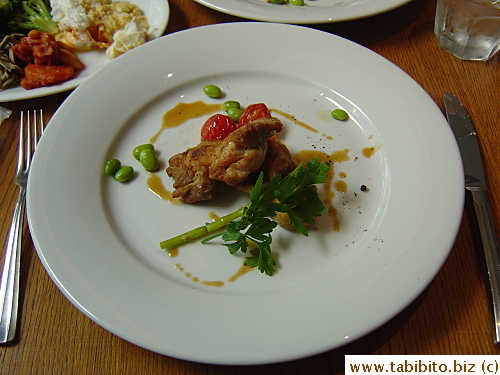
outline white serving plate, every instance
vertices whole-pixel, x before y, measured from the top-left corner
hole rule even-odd
[[[301,24],[328,23],[338,22],[359,19],[375,15],[389,11],[410,2],[412,0],[305,0],[305,6],[294,6],[287,4],[278,4],[268,3],[267,0],[194,0],[199,3],[221,12],[245,18],[262,21]]]
[[[93,321],[122,338],[152,351],[187,360],[221,364],[262,364],[296,359],[333,349],[356,340],[394,317],[420,294],[438,272],[451,249],[460,221],[464,197],[462,164],[456,143],[443,115],[425,91],[398,67],[369,50],[337,36],[300,26],[251,22],[214,25],[191,29],[156,39],[107,64],[70,95],[50,121],[35,155],[28,187],[28,218],[34,242],[44,267],[65,296]],[[335,180],[343,179],[348,188],[346,194],[336,193],[334,200],[341,228],[335,233],[328,215],[319,219],[319,228],[306,237],[277,229],[273,248],[278,260],[278,271],[272,278],[253,270],[233,282],[227,281],[241,266],[243,257],[230,255],[218,242],[201,245],[198,241],[180,248],[178,257],[170,257],[157,243],[209,221],[210,211],[223,216],[247,202],[245,196],[224,190],[214,201],[191,205],[175,205],[159,198],[147,188],[148,175],[132,158],[131,149],[148,141],[160,128],[163,114],[180,102],[219,103],[226,99],[239,100],[244,106],[258,101],[288,113],[318,130],[316,134],[283,117],[285,128],[280,137],[293,153],[307,148],[330,152],[346,150],[351,160],[335,164]],[[159,177],[170,192],[172,181],[163,171],[168,157],[198,143],[202,117],[163,132],[154,144],[163,163]],[[138,173],[134,180],[123,185],[102,174],[103,163],[117,157],[125,164],[133,165]],[[200,90],[207,83],[219,85],[225,94],[224,99],[209,99]],[[327,113],[338,106],[351,114],[347,122],[334,121]],[[237,54],[227,54],[227,44],[253,45]],[[367,147],[379,148],[372,158],[363,157],[362,150]],[[266,35],[289,35],[276,45]],[[200,281],[222,281],[224,286],[203,285]],[[366,193],[359,190],[361,183],[370,188]]]
[[[100,68],[110,62],[104,50],[91,50],[93,51],[83,52],[77,54],[86,67],[74,78],[57,85],[42,87],[30,90],[27,90],[19,86],[8,88],[0,91],[0,103],[5,102],[42,97],[70,90],[76,87],[87,79]],[[151,39],[157,38],[163,34],[167,25],[169,19],[170,13],[168,0],[132,0],[131,2],[139,6],[147,17],[150,25],[149,35]]]

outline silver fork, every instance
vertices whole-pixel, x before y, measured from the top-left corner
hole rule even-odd
[[[22,235],[25,216],[26,189],[29,171],[33,154],[44,129],[43,113],[41,109],[38,111],[34,110],[26,113],[21,112],[19,139],[18,161],[17,172],[15,179],[15,183],[19,186],[19,192],[8,237],[7,247],[4,256],[4,261],[0,284],[0,344],[8,343],[14,339],[16,331],[18,311],[19,289],[20,266]]]

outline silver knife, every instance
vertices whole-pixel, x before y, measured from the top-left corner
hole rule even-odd
[[[495,339],[496,344],[500,344],[500,252],[489,204],[487,196],[487,186],[483,167],[481,154],[475,129],[466,110],[457,98],[451,94],[445,92],[443,99],[449,124],[454,134],[461,153],[465,176],[465,187],[470,193],[473,203],[480,231],[489,277],[492,296],[493,311],[494,317]]]

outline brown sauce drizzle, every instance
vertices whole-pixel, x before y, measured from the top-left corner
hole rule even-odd
[[[283,111],[276,109],[270,109],[271,112],[274,112],[282,116],[300,126],[308,130],[313,132],[318,133],[319,131],[313,127],[301,121],[296,119],[293,115],[291,115]],[[322,135],[322,136],[329,140],[333,139],[333,137],[329,135],[323,134]]]
[[[303,122],[299,120],[298,120],[293,116],[287,113],[277,109],[270,109],[271,112],[273,112],[277,113],[298,125],[308,130],[313,132],[318,133],[318,130]]]
[[[220,219],[220,216],[215,213],[216,212],[210,211],[208,215],[211,220],[215,221]]]
[[[332,185],[334,173],[334,163],[343,162],[350,160],[348,149],[335,151],[331,155],[324,152],[315,150],[304,150],[300,151],[294,155],[294,159],[298,162],[303,161],[309,161],[315,158],[322,162],[331,162],[331,167],[327,179],[324,184],[325,197],[323,202],[327,207],[329,215],[332,217],[333,223],[333,231],[339,232],[340,228],[340,222],[338,218],[337,211],[333,204],[333,200],[335,193],[332,188]],[[344,194],[347,190],[347,184],[343,181],[338,181],[334,183],[335,189]]]
[[[224,286],[224,282],[222,281],[201,281],[201,284],[209,286],[220,287]]]
[[[370,147],[366,147],[362,149],[362,155],[367,158],[369,158],[373,157],[376,153],[382,146],[381,144],[377,144],[375,145]]]
[[[225,283],[222,281],[200,281],[199,277],[194,276],[189,272],[187,272],[181,264],[177,263],[175,267],[178,271],[184,273],[185,277],[190,279],[192,282],[199,283],[203,285],[217,287],[222,287]],[[243,264],[242,265],[237,271],[237,272],[232,275],[228,278],[227,282],[235,282],[237,279],[252,271],[256,269]]]
[[[251,271],[255,270],[255,268],[250,267],[243,264],[237,272],[233,275],[228,278],[228,282],[233,282],[237,280],[240,277]]]
[[[334,183],[334,185],[335,189],[339,192],[342,193],[346,193],[347,191],[347,186],[346,182],[342,180],[339,180]]]
[[[224,286],[224,282],[222,281],[200,281],[199,277],[192,276],[191,272],[186,272],[183,266],[182,265],[177,263],[175,267],[178,271],[184,273],[184,276],[192,281],[196,283],[199,283],[207,286],[220,287]]]
[[[166,129],[176,127],[191,119],[197,118],[220,111],[223,107],[222,104],[207,104],[201,101],[190,103],[179,103],[163,115],[161,128],[150,140],[151,143],[155,143],[162,132]]]
[[[150,173],[150,174],[147,180],[147,185],[150,191],[157,195],[158,197],[171,203],[175,205],[179,205],[182,204],[181,200],[177,198],[172,198],[172,192],[168,191],[164,186],[160,177],[155,173]]]
[[[187,272],[181,264],[177,263],[175,267],[178,271],[183,273],[185,277],[190,279],[192,282],[199,283],[203,285],[217,287],[222,287],[225,283],[222,281],[200,281],[199,277],[194,276],[189,272]],[[238,269],[236,273],[230,276],[227,281],[230,282],[234,282],[242,276],[256,269],[242,264],[242,266]]]

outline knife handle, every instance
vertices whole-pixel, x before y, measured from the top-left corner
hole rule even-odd
[[[480,231],[489,278],[491,291],[494,317],[495,339],[496,344],[500,344],[500,260],[499,247],[491,214],[486,190],[471,190],[472,197]]]

